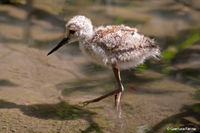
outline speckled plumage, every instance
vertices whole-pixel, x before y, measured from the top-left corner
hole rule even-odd
[[[110,67],[114,64],[118,66],[118,67],[122,69],[126,69],[137,66],[138,65],[144,62],[144,60],[151,57],[155,57],[160,55],[160,52],[158,47],[153,40],[137,33],[137,29],[128,27],[128,26],[121,25],[119,26],[108,26],[104,27],[102,26],[94,30],[94,34],[93,34],[92,38],[87,41],[82,43],[84,52],[87,55],[95,62],[101,65],[105,66]]]
[[[48,55],[52,53],[58,49],[65,44],[70,42],[79,41],[79,45],[82,52],[87,56],[94,62],[103,66],[110,68],[112,68],[117,82],[117,85],[115,89],[107,94],[95,99],[84,102],[84,104],[87,104],[101,100],[111,95],[115,95],[115,105],[118,110],[121,93],[123,90],[123,86],[121,82],[120,74],[119,69],[128,69],[136,66],[143,63],[146,59],[151,58],[156,58],[160,56],[160,52],[159,48],[154,41],[154,40],[147,37],[138,33],[136,28],[131,28],[127,26],[123,25],[115,26],[101,26],[97,28],[93,28],[92,24],[90,20],[84,16],[78,16],[72,17],[66,25],[66,37],[52,50],[48,54]]]

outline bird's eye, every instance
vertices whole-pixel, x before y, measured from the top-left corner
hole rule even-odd
[[[74,34],[75,32],[76,31],[70,30],[70,34]]]

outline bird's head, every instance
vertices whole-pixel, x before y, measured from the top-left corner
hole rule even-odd
[[[53,49],[46,55],[49,55],[58,49],[65,44],[77,41],[79,40],[88,38],[92,36],[93,32],[93,27],[91,22],[90,19],[89,19],[84,16],[79,15],[77,16],[76,16],[69,20],[69,21],[66,25],[66,31],[64,39]]]

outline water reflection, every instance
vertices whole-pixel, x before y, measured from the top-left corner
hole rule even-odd
[[[174,1],[167,0],[159,1],[143,1],[135,0],[131,1],[109,0],[97,0],[93,1],[69,0],[48,1],[28,0],[24,2],[20,0],[8,1],[1,1],[0,10],[0,81],[1,113],[6,114],[5,109],[15,111],[14,108],[18,108],[23,113],[28,116],[33,116],[44,121],[44,119],[52,119],[59,122],[61,117],[63,121],[75,120],[78,124],[78,119],[86,120],[90,125],[77,125],[83,129],[79,132],[111,132],[121,129],[121,132],[143,132],[152,130],[156,132],[161,131],[166,132],[167,125],[195,127],[199,130],[199,89],[200,83],[199,79],[200,75],[200,49],[199,45],[200,41],[200,19],[199,6],[200,4],[198,0]],[[46,57],[47,52],[58,43],[60,39],[64,36],[64,30],[65,21],[78,14],[82,14],[90,18],[95,26],[119,24],[123,23],[132,27],[137,27],[141,33],[154,38],[163,50],[163,57],[158,61],[151,60],[138,68],[121,72],[125,91],[122,95],[121,102],[122,115],[120,122],[115,119],[113,107],[113,96],[98,103],[92,104],[84,109],[76,108],[74,104],[97,97],[113,89],[115,82],[111,71],[91,63],[88,59],[83,56],[79,50],[77,43],[71,44],[62,49],[50,58]],[[123,128],[116,128],[118,123],[123,123]],[[58,99],[59,96],[64,102],[64,106]],[[70,128],[74,133],[76,129]],[[49,113],[48,109],[54,111]],[[78,110],[74,113],[73,109]],[[65,107],[60,109],[61,105]],[[30,114],[27,114],[27,108]],[[3,132],[8,129],[2,129]],[[53,119],[58,116],[57,120]],[[31,127],[31,123],[27,128]],[[184,107],[184,110],[179,110]]]
[[[83,132],[95,131],[96,132],[102,132],[100,128],[97,123],[96,123],[92,120],[92,116],[96,114],[95,113],[84,109],[77,106],[71,105],[63,101],[57,104],[41,104],[27,105],[29,106],[23,105],[18,105],[14,103],[5,101],[4,100],[0,100],[0,109],[10,109],[17,108],[25,114],[31,117],[37,117],[37,118],[49,120],[49,119],[58,120],[71,120],[84,119],[89,123],[89,127],[84,130],[80,131]],[[66,130],[62,129],[59,130],[62,131],[66,132]],[[76,126],[78,124],[74,123],[72,123]],[[88,126],[86,123],[82,123],[85,124]],[[81,127],[76,127],[79,128]]]
[[[160,122],[149,131],[146,133],[152,133],[159,132],[163,130],[167,131],[165,132],[169,132],[171,131],[167,130],[167,127],[170,127],[170,124],[175,125],[176,125],[176,127],[184,128],[186,127],[194,129],[194,133],[199,132],[200,130],[199,124],[200,120],[200,114],[198,113],[200,109],[200,104],[193,104],[195,105],[186,106],[186,105],[184,106],[180,109],[182,112],[168,117],[163,120]]]

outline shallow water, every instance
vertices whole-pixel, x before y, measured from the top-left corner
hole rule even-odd
[[[108,133],[113,132],[132,133],[155,132],[173,132],[170,127],[182,127],[193,128],[200,130],[200,63],[200,2],[197,0],[189,1],[177,1],[165,0],[161,1],[147,0],[142,1],[136,0],[133,1],[109,0],[104,1],[100,0],[91,1],[71,0],[57,0],[56,2],[52,0],[46,0],[42,1],[36,0],[25,1],[21,0],[8,2],[2,1],[0,5],[0,116],[0,131],[5,132],[102,132]],[[115,87],[115,80],[112,71],[94,64],[87,59],[79,50],[78,43],[68,44],[57,51],[50,56],[45,55],[64,37],[65,23],[72,17],[79,14],[85,15],[90,18],[94,26],[124,24],[133,27],[137,27],[140,33],[155,39],[158,44],[161,48],[163,57],[159,61],[155,60],[149,60],[142,66],[121,72],[122,80],[125,90],[122,94],[121,101],[121,119],[118,118],[118,114],[114,109],[114,97],[109,97],[99,102],[91,104],[83,108],[79,103],[88,100],[101,96]]]

